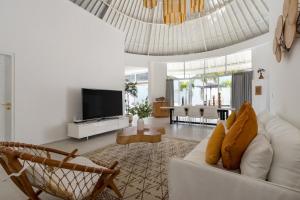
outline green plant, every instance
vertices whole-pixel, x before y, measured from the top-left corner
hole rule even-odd
[[[128,108],[128,114],[134,115],[133,116],[137,114],[135,108],[136,107],[131,107],[133,108]]]
[[[137,83],[130,82],[126,82],[125,85],[125,93],[132,96],[137,97]]]
[[[184,89],[188,89],[188,82],[181,82],[180,85],[180,91],[183,91]]]
[[[125,85],[125,94],[127,98],[125,100],[126,106],[126,110],[127,114],[131,114],[129,112],[130,107],[129,96],[137,97],[137,83],[130,82],[126,82]]]
[[[231,87],[232,83],[232,81],[230,80],[225,80],[221,82],[220,85],[222,87],[227,87],[225,88]]]
[[[140,119],[142,119],[150,116],[152,111],[152,108],[148,101],[148,99],[145,100],[141,103],[136,104],[133,108],[130,109],[130,112],[135,114],[133,114],[133,115],[137,114]]]

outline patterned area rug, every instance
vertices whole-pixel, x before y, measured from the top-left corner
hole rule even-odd
[[[168,163],[169,159],[175,157],[182,158],[192,150],[199,142],[172,138],[164,137],[161,142],[156,144],[140,143],[130,144],[128,150],[125,145],[120,145],[114,144],[102,149],[91,152],[85,155],[91,159],[96,160],[101,162],[106,161],[119,161],[119,165],[122,170],[115,180],[115,182],[120,191],[123,195],[123,199],[130,200],[168,200],[168,182],[167,177],[168,171]],[[106,189],[96,200],[115,200],[119,199],[110,189]]]

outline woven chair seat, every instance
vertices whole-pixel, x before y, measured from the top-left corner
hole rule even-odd
[[[46,191],[57,196],[67,199],[73,200],[77,200],[86,199],[90,195],[98,181],[101,175],[95,173],[91,173],[76,171],[60,168],[56,168],[52,169],[43,165],[34,163],[24,162],[24,164],[27,168],[26,172],[28,177],[31,184],[38,188],[44,189]],[[67,162],[70,163],[91,167],[107,169],[107,168],[98,165],[93,162],[87,158],[79,156]]]
[[[10,142],[0,142],[0,163],[7,173],[8,174],[21,172],[20,175],[11,177],[12,181],[18,186],[20,190],[33,200],[39,200],[38,195],[43,191],[66,200],[78,200],[93,199],[107,187],[111,188],[121,199],[122,195],[112,180],[119,174],[120,169],[115,169],[118,163],[114,162],[108,167],[101,166],[102,164],[74,154],[78,151],[76,149],[69,153],[58,150],[35,145]],[[56,155],[60,155],[64,157],[60,160],[55,160],[51,158]],[[33,189],[35,188],[39,189],[36,191]]]

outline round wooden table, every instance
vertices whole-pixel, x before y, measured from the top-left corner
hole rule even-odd
[[[117,133],[116,143],[125,145],[128,144],[140,142],[153,143],[157,143],[161,141],[161,136],[166,133],[164,128],[145,128],[144,131],[137,131],[137,127],[129,127],[121,130]]]

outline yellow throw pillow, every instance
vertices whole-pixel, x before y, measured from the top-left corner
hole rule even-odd
[[[213,164],[211,165],[217,164],[221,156],[221,149],[222,145],[225,135],[225,129],[222,123],[219,123],[215,129],[214,129],[213,133],[208,142],[208,144],[206,150],[206,159],[205,159],[208,164]]]
[[[246,108],[250,106],[251,107],[252,107],[250,103],[246,101],[241,105],[241,106],[236,115],[238,115],[236,117],[238,118],[244,111]]]
[[[229,116],[227,120],[226,121],[226,125],[227,129],[230,129],[232,125],[233,125],[236,120],[236,112],[232,112]]]
[[[242,156],[253,139],[256,137],[258,128],[256,116],[255,112],[250,104],[249,104],[239,116],[236,121],[226,135],[223,142],[222,147],[222,159],[224,168],[232,170],[239,169]]]

